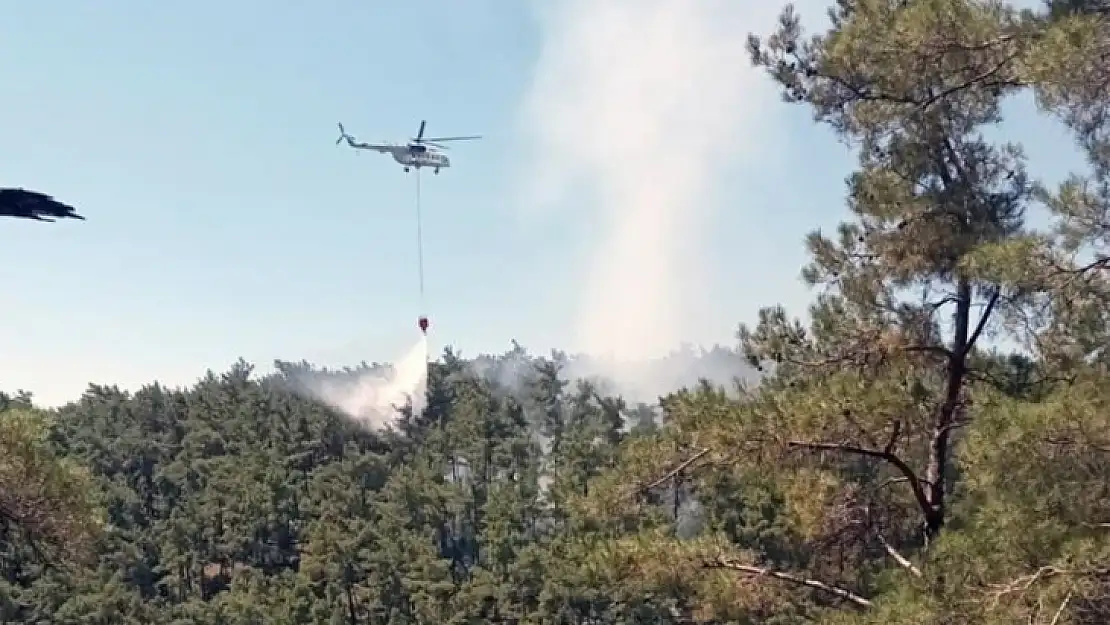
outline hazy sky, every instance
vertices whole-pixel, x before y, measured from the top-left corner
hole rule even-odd
[[[184,385],[241,357],[267,368],[274,357],[337,365],[394,358],[412,341],[419,305],[415,275],[414,180],[387,157],[334,146],[337,120],[363,140],[404,140],[427,118],[430,134],[484,134],[486,139],[453,148],[453,168],[423,179],[427,299],[435,350],[450,344],[467,354],[507,348],[513,337],[536,351],[568,346],[633,358],[680,341],[731,343],[738,322],[751,319],[759,306],[782,301],[801,313],[808,296],[798,281],[804,233],[843,218],[842,191],[852,156],[803,109],[781,104],[771,83],[751,68],[742,49],[747,32],[773,28],[775,3],[730,0],[467,0],[459,2],[165,2],[10,2],[0,10],[4,96],[0,103],[0,185],[40,189],[76,206],[89,221],[47,224],[8,219],[0,223],[0,269],[5,297],[0,334],[0,389],[30,389],[46,404],[76,398],[90,380],[132,388],[154,379]],[[1010,124],[1042,175],[1055,179],[1076,163],[1070,140],[1054,123],[1034,119],[1026,103]],[[804,15],[823,20],[824,2],[797,2]]]

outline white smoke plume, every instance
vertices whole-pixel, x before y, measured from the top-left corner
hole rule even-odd
[[[751,65],[746,48],[747,33],[773,29],[779,3],[726,0],[548,0],[541,5],[539,19],[543,41],[532,87],[524,102],[523,130],[530,135],[534,156],[527,172],[529,203],[564,212],[583,207],[600,233],[584,283],[575,324],[576,350],[598,357],[596,374],[611,378],[635,377],[636,364],[662,356],[691,338],[695,307],[712,305],[711,289],[703,282],[705,254],[697,234],[710,224],[721,176],[727,165],[758,155],[767,138],[767,111],[779,98],[770,80]],[[646,379],[636,391],[642,395],[663,394],[675,388],[654,388]],[[713,375],[723,383],[746,372],[738,369]]]
[[[758,381],[758,375],[747,363],[738,350],[715,346],[709,349],[685,345],[661,357],[631,361],[612,361],[587,355],[562,354],[550,356],[561,364],[560,378],[573,384],[579,380],[591,381],[597,390],[606,395],[619,395],[629,404],[655,404],[662,396],[681,388],[693,388],[703,379],[728,391],[738,391],[737,383],[748,384]],[[490,382],[500,391],[519,396],[526,396],[535,374],[535,355],[515,349],[504,354],[480,356],[469,363],[469,373]]]
[[[749,384],[758,380],[758,376],[737,350],[716,346],[711,349],[700,348],[684,345],[681,349],[677,349],[661,357],[619,361],[602,358],[581,357],[572,359],[561,374],[566,380],[591,379],[602,382],[600,390],[608,394],[619,395],[631,404],[639,403],[654,404],[663,396],[682,388],[693,388],[703,379],[732,393],[738,390],[738,383]]]
[[[420,413],[426,406],[426,394],[428,367],[428,346],[426,337],[422,336],[402,358],[390,367],[377,371],[369,371],[353,377],[311,374],[300,376],[297,381],[307,394],[327,404],[373,429],[381,429],[393,424],[399,416],[398,409],[410,402],[414,413]]]

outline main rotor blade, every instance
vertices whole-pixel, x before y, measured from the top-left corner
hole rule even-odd
[[[436,137],[424,139],[423,142],[427,143],[432,142],[458,141],[461,140],[471,140],[480,139],[483,137],[476,135],[474,136],[466,136],[444,137]]]
[[[425,129],[426,124],[426,120],[422,120],[419,129],[417,136],[415,140],[420,141],[423,136]]]

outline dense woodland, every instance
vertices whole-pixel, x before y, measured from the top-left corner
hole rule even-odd
[[[152,385],[132,394],[97,386],[60,410],[40,410],[26,393],[3,395],[0,420],[0,620],[13,623],[152,624],[744,623],[1091,624],[1110,622],[1110,150],[1110,7],[1105,0],[1059,0],[1034,11],[971,0],[840,0],[827,33],[806,34],[790,9],[769,36],[751,36],[751,57],[784,92],[855,149],[859,158],[842,198],[828,197],[830,211],[847,203],[849,217],[836,232],[807,235],[811,261],[802,272],[815,294],[809,311],[764,308],[756,325],[739,328],[737,349],[763,377],[732,390],[701,383],[661,399],[658,406],[630,405],[589,383],[564,379],[562,356],[535,357],[516,349],[498,359],[528,365],[519,385],[505,386],[449,351],[431,365],[427,410],[406,413],[392,430],[371,431],[292,391],[289,381],[306,366],[279,362],[278,373],[258,377],[245,362],[183,390]],[[1088,156],[1086,168],[1051,188],[1025,167],[1020,146],[987,141],[982,132],[999,121],[1001,102],[1029,93]],[[1033,212],[1047,214],[1050,227],[1034,230],[1025,222]]]

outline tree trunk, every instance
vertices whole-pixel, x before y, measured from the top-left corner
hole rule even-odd
[[[925,511],[925,537],[928,542],[935,537],[944,526],[946,514],[946,492],[947,468],[951,434],[954,425],[966,371],[972,294],[971,283],[965,278],[960,278],[957,287],[956,308],[954,316],[954,337],[949,361],[944,399],[939,408],[932,432],[925,478],[927,482],[929,509]]]

